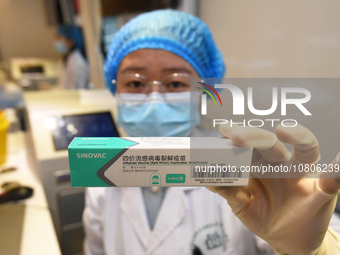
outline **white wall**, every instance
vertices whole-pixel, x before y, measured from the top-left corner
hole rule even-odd
[[[336,0],[258,0],[254,1],[232,0],[199,0],[199,15],[209,26],[218,45],[224,56],[227,67],[227,77],[340,77],[340,1]]]
[[[0,56],[2,61],[7,61],[12,57],[34,57],[57,58],[58,54],[54,50],[53,43],[55,32],[55,27],[47,25],[47,20],[45,8],[43,0],[0,0]]]

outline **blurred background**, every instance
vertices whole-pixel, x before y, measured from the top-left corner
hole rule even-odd
[[[71,255],[82,254],[82,244],[84,236],[81,219],[84,203],[84,190],[80,188],[71,188],[66,145],[76,136],[98,136],[108,129],[113,130],[112,136],[126,136],[125,132],[115,125],[116,108],[115,99],[107,89],[103,75],[103,65],[109,44],[120,27],[137,15],[150,10],[172,8],[196,15],[208,25],[223,56],[227,67],[226,78],[339,78],[340,56],[340,2],[336,0],[289,0],[283,1],[261,0],[255,1],[211,0],[0,0],[0,194],[21,187],[33,188],[26,190],[21,202],[14,203],[8,202],[0,204],[0,254],[58,254]],[[78,75],[84,79],[70,86],[68,81]],[[81,73],[72,74],[72,66],[76,66]],[[83,130],[84,122],[89,128]]]

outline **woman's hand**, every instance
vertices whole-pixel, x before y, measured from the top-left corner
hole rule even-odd
[[[326,234],[331,217],[335,208],[337,191],[340,187],[340,179],[334,179],[335,176],[326,176],[329,178],[308,178],[308,174],[301,174],[295,178],[262,178],[251,176],[247,187],[209,187],[208,189],[219,194],[226,199],[235,214],[252,232],[268,242],[273,248],[281,253],[292,255],[307,254],[316,254],[319,250]],[[220,125],[220,131],[223,136],[231,139],[236,146],[245,147],[254,147],[252,165],[292,165],[305,164],[309,165],[316,164],[320,158],[318,141],[311,131],[300,125],[293,127],[286,128],[280,125],[276,129],[276,134],[256,128]],[[291,154],[282,143],[287,143],[293,145],[294,149]],[[339,154],[332,164],[340,164]]]

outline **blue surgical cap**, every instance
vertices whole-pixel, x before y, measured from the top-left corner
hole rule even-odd
[[[183,12],[167,9],[169,10],[158,10],[142,14],[131,20],[120,29],[115,36],[109,48],[104,68],[105,76],[108,86],[114,94],[116,86],[112,84],[112,80],[115,79],[120,64],[124,57],[130,53],[139,49],[160,49],[169,51],[181,57],[189,63],[202,78],[220,78],[224,76],[225,70],[222,54],[218,49],[208,28],[205,23],[195,16]]]
[[[80,50],[83,48],[83,42],[82,33],[79,27],[78,27],[71,25],[59,25],[57,28],[57,34],[66,38],[73,41],[76,48]]]

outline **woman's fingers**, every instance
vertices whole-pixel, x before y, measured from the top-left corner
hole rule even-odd
[[[317,139],[311,131],[301,125],[298,125],[294,127],[285,127],[279,124],[276,128],[276,136],[281,142],[286,143],[293,145],[294,149],[292,154],[292,158],[291,163],[294,164],[309,164],[316,163],[320,160],[319,145]]]
[[[337,194],[340,188],[340,168],[339,170],[340,162],[340,153],[338,153],[338,154],[333,162],[328,166],[327,171],[321,173],[319,178],[318,181],[318,185],[321,190],[327,194]]]
[[[219,131],[222,135],[224,137],[230,139],[230,135],[232,131],[232,128],[226,124],[223,124],[219,125]]]
[[[245,127],[235,126],[231,127],[227,125],[220,125],[220,131],[222,135],[226,137],[231,139],[236,146],[243,147],[253,147],[258,150],[258,151],[267,162],[276,164],[281,163],[287,161],[290,157],[290,153],[286,148],[283,143],[278,140],[275,134],[265,130],[257,128]]]
[[[220,195],[221,196],[226,199],[229,205],[236,216],[245,208],[249,201],[250,197],[248,190],[244,187],[242,186],[238,186],[240,187],[205,187],[209,190]]]
[[[259,151],[266,161],[270,163],[280,163],[289,159],[290,155],[289,151],[285,147],[283,143],[288,143],[293,145],[294,149],[291,161],[292,164],[309,164],[316,163],[320,160],[319,145],[317,139],[311,131],[301,125],[298,125],[294,127],[285,127],[279,124],[276,129],[276,135],[266,130],[256,128],[235,126],[231,127],[227,125],[220,125],[220,131],[222,135],[231,139],[236,146],[245,147],[253,147]]]

